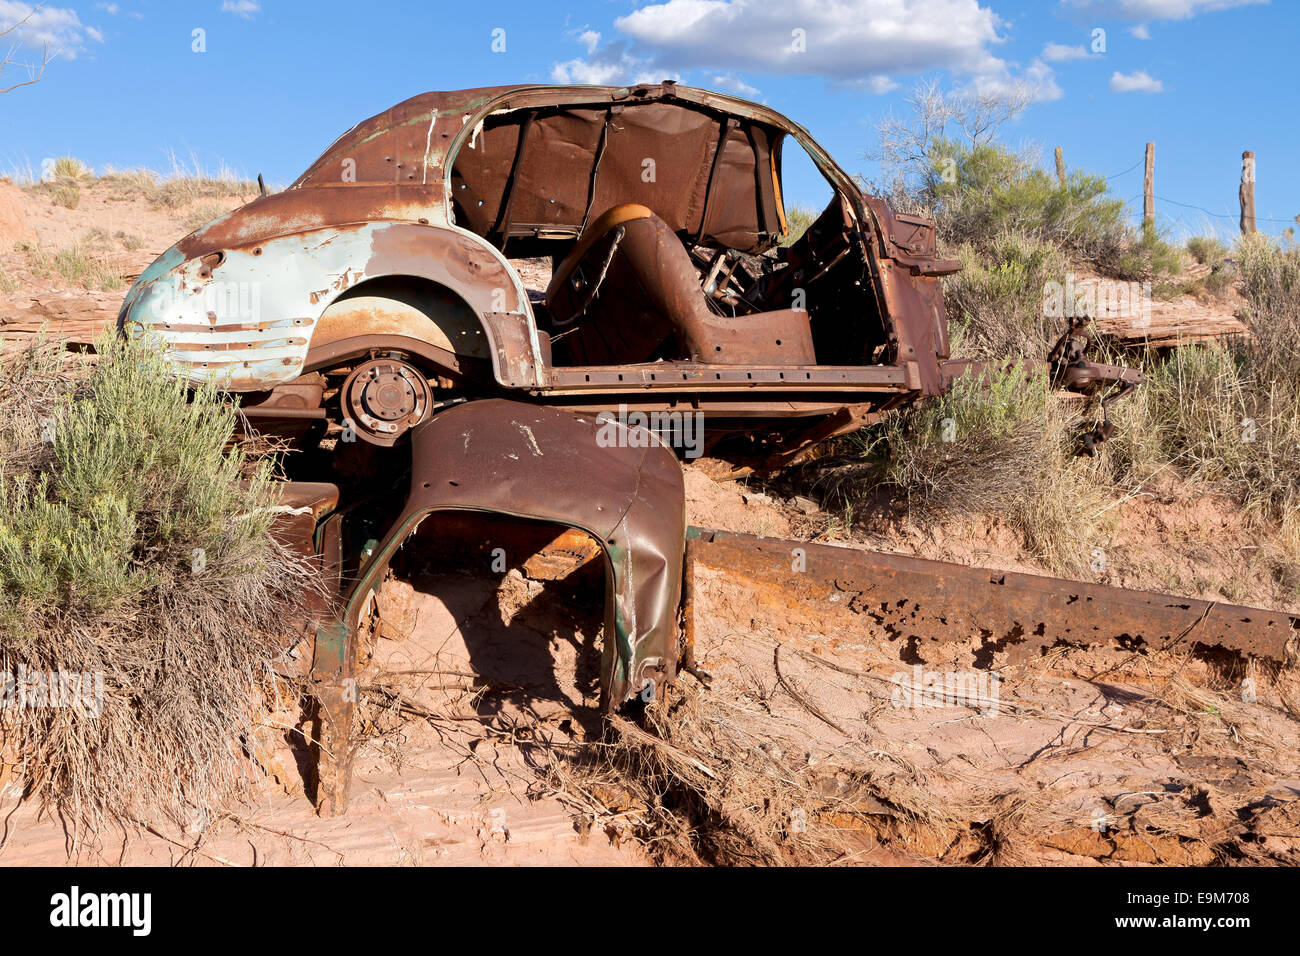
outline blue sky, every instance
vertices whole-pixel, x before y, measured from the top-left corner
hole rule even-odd
[[[663,78],[735,92],[766,103],[804,124],[846,169],[872,177],[876,168],[866,157],[882,114],[905,111],[904,97],[922,78],[937,77],[950,89],[984,89],[1025,82],[1037,90],[1035,103],[1001,135],[1009,143],[1039,143],[1045,162],[1059,144],[1069,165],[1108,175],[1118,198],[1141,200],[1143,144],[1155,141],[1157,213],[1175,237],[1207,232],[1235,234],[1241,151],[1256,151],[1259,228],[1276,234],[1300,212],[1300,179],[1293,172],[1300,131],[1294,119],[1300,4],[1290,0],[778,0],[577,0],[567,3],[492,1],[444,3],[341,0],[119,0],[85,3],[51,0],[1,41],[17,47],[0,77],[0,89],[27,77],[21,63],[38,59],[45,44],[59,51],[40,82],[0,95],[0,168],[39,169],[44,158],[73,154],[95,167],[170,166],[170,155],[287,184],[345,128],[419,91],[521,82],[629,82]],[[787,199],[821,205],[824,190],[809,166],[787,161]],[[18,0],[0,0],[0,30],[31,9]]]

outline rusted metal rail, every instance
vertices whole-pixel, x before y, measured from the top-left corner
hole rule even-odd
[[[691,527],[688,531],[686,574],[689,581],[696,566],[712,568],[817,607],[838,596],[837,605],[870,617],[921,660],[928,643],[982,639],[976,663],[990,665],[996,652],[1005,650],[1010,661],[1027,659],[1057,644],[1090,645],[1113,643],[1135,649],[1156,649],[1181,643],[1228,650],[1243,655],[1286,661],[1300,632],[1300,617],[1287,613],[1023,573],[997,571],[883,552],[753,536]],[[688,641],[691,635],[688,606]]]

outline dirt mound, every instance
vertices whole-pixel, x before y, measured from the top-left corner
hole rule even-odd
[[[25,197],[21,190],[9,182],[0,182],[0,248],[9,249],[15,241],[29,236],[29,230],[25,208]]]

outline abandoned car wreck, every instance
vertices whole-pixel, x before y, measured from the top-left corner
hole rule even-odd
[[[617,406],[704,411],[714,438],[760,421],[784,456],[917,398],[942,393],[967,364],[951,361],[939,279],[958,265],[937,257],[933,224],[896,213],[862,191],[799,126],[765,107],[724,95],[666,84],[631,88],[511,87],[418,95],[344,133],[288,190],[257,199],[182,239],[141,275],[126,297],[118,322],[126,333],[159,338],[181,374],[243,394],[243,412],[260,424],[347,420],[366,442],[387,445],[451,400],[495,395],[585,412]],[[782,152],[791,143],[807,152],[835,193],[824,212],[789,248],[777,245],[788,232],[781,190]],[[549,257],[554,267],[546,290],[530,294],[508,257]],[[1078,358],[1071,387],[1090,387],[1118,373]]]
[[[118,318],[121,333],[162,343],[178,375],[235,393],[251,427],[283,436],[305,453],[289,464],[283,537],[320,561],[338,600],[320,614],[311,673],[320,712],[318,802],[339,812],[346,804],[356,674],[362,659],[371,598],[395,555],[412,535],[435,535],[447,511],[575,528],[598,544],[605,565],[606,609],[600,684],[603,708],[650,700],[690,657],[690,571],[696,561],[759,575],[799,600],[851,581],[907,639],[939,640],[964,627],[1031,650],[1056,640],[1109,640],[1140,629],[1148,640],[1174,635],[1198,618],[1238,652],[1278,655],[1295,623],[1286,616],[1140,594],[1111,622],[1074,607],[1083,586],[1025,575],[992,580],[979,570],[837,549],[813,549],[808,572],[794,580],[774,557],[785,545],[686,527],[681,469],[673,449],[652,435],[614,444],[599,438],[612,410],[702,415],[704,448],[726,450],[729,440],[769,468],[791,463],[820,441],[853,431],[908,403],[945,393],[973,365],[951,356],[940,279],[959,267],[937,254],[934,225],[865,194],[801,127],[765,106],[668,82],[631,88],[522,86],[420,94],[358,124],[339,138],[289,188],[254,200],[183,238],[146,270],[129,290]],[[1040,370],[1060,387],[1087,394],[1132,389],[1138,373],[1086,360],[1084,335],[1067,334]],[[803,149],[834,192],[826,208],[791,244],[782,191],[783,153]],[[520,272],[524,260],[550,261],[544,288],[530,288]],[[1098,590],[1085,603],[1121,599]]]

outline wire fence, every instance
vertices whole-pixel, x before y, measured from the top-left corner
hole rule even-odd
[[[1154,199],[1157,204],[1166,204],[1197,212],[1212,219],[1239,222],[1241,212],[1215,212],[1197,204],[1174,199],[1154,193]],[[1198,231],[1192,223],[1190,216],[1166,212],[1161,215],[1169,222],[1193,234]],[[1139,220],[1143,215],[1141,203],[1144,195],[1140,192],[1123,202]],[[1255,217],[1256,223],[1271,223],[1289,226],[1296,226],[1298,217],[1289,219],[1260,216]],[[1126,169],[1105,177],[1108,182],[1118,179],[1143,167],[1145,159],[1141,159]]]

